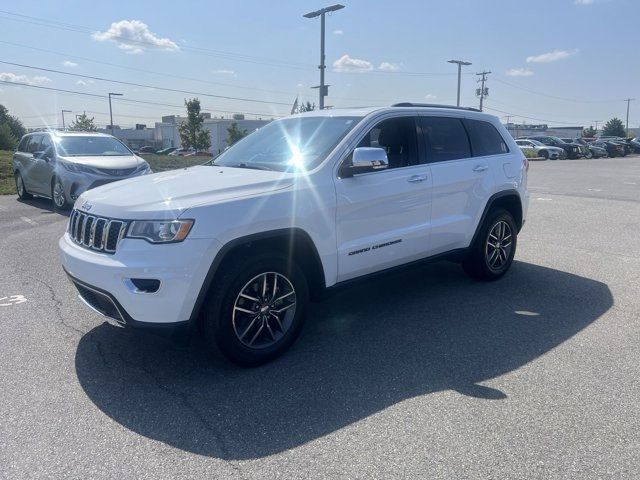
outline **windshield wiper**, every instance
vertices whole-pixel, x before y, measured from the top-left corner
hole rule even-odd
[[[240,164],[230,165],[226,165],[233,168],[241,168],[252,169],[270,171],[277,171],[272,168],[264,166],[254,164],[250,165],[246,163],[238,163]]]

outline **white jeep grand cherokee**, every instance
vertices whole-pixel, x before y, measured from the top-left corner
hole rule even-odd
[[[243,365],[259,365],[281,354],[292,344],[300,332],[308,302],[328,288],[365,276],[418,261],[444,258],[460,260],[467,274],[482,280],[495,280],[507,272],[515,255],[517,236],[524,222],[529,198],[526,187],[528,164],[519,148],[497,118],[472,109],[403,103],[387,108],[352,109],[315,111],[271,122],[204,165],[126,180],[87,191],[77,200],[67,230],[59,242],[62,264],[87,306],[123,325],[137,327],[200,327],[209,343],[216,344],[230,360]]]

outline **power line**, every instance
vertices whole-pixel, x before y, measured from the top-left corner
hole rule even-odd
[[[290,106],[290,103],[268,101],[264,100],[236,97],[184,90],[170,88],[153,85],[110,79],[103,77],[79,74],[41,67],[4,61],[0,60],[0,64],[3,64],[41,71],[75,77],[101,81],[143,88],[149,88],[176,93],[181,93],[191,95],[196,95],[231,100],[267,104]]]
[[[553,99],[576,103],[609,103],[618,102],[620,99],[612,100],[581,100],[568,98],[552,95],[537,91],[503,80],[494,77],[493,80],[511,87],[533,94]]]
[[[107,96],[93,93],[70,90],[56,88],[37,85],[32,85],[24,83],[0,80],[0,84],[17,87],[23,87],[55,92],[65,94],[90,97],[106,100]],[[152,105],[157,106],[161,106],[184,109],[185,105],[180,105],[161,103],[129,98],[124,98],[117,100],[120,102],[127,102],[131,103]],[[249,115],[272,117],[281,117],[281,115],[270,113],[266,113],[235,111],[229,111],[205,108],[201,111],[213,113],[217,112],[228,113],[239,113]]]

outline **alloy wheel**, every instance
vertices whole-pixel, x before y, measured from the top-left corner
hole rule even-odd
[[[66,201],[63,187],[59,181],[54,182],[53,193],[53,199],[56,206],[60,208],[64,206]]]
[[[282,274],[275,272],[264,272],[254,277],[245,284],[236,298],[233,308],[232,321],[234,332],[237,338],[244,346],[255,349],[262,349],[270,347],[282,339],[292,325],[296,309],[296,292],[290,280]]]
[[[15,177],[17,192],[19,197],[23,197],[24,193],[24,184],[21,175],[17,174]]]
[[[499,271],[506,265],[509,260],[513,246],[512,230],[509,224],[505,220],[500,220],[491,228],[486,242],[485,251],[485,257],[487,264],[492,271]]]

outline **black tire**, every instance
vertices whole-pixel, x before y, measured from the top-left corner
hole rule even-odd
[[[15,172],[14,177],[15,182],[16,186],[16,190],[19,198],[22,200],[32,199],[32,195],[27,191],[22,177],[19,172]]]
[[[54,207],[55,211],[65,211],[70,208],[70,204],[64,192],[64,189],[60,180],[56,177],[54,177],[51,183],[51,197]],[[59,187],[61,190],[61,197],[57,190]]]
[[[215,345],[232,362],[245,367],[257,366],[270,361],[281,355],[291,346],[298,336],[302,328],[309,297],[308,283],[302,270],[285,256],[275,252],[265,252],[260,254],[235,259],[217,279],[206,303],[203,328],[207,344],[211,349]],[[245,298],[264,297],[263,293],[253,289],[253,293],[246,289],[257,278],[262,279],[264,275],[272,279],[278,274],[276,282],[280,281],[280,290],[272,289],[274,281],[266,287],[267,297],[256,302]],[[269,315],[292,301],[294,306],[284,311],[283,319],[275,320]],[[282,292],[288,292],[288,299],[278,304],[273,303],[274,298],[282,298]],[[262,309],[274,306],[272,310],[266,310],[266,316]],[[241,293],[251,293],[248,297],[241,297]],[[291,287],[293,291],[293,300],[291,300]],[[237,311],[239,307],[246,311]],[[244,312],[251,310],[251,315]],[[254,347],[249,346],[250,341]]]
[[[550,159],[549,158],[549,154],[547,150],[542,150],[539,152],[541,157],[542,157],[546,160]]]
[[[585,159],[589,159],[593,158],[593,154],[590,149],[587,148],[585,153],[584,156]]]
[[[513,216],[506,210],[500,208],[490,211],[479,231],[476,239],[462,265],[466,273],[473,278],[484,281],[493,281],[501,277],[509,270],[515,254],[517,243],[517,228]],[[496,229],[500,225],[508,227],[508,237],[496,240]],[[501,250],[497,255],[500,262],[496,261],[495,250]],[[498,245],[497,249],[490,245]],[[512,241],[507,245],[507,240]]]

